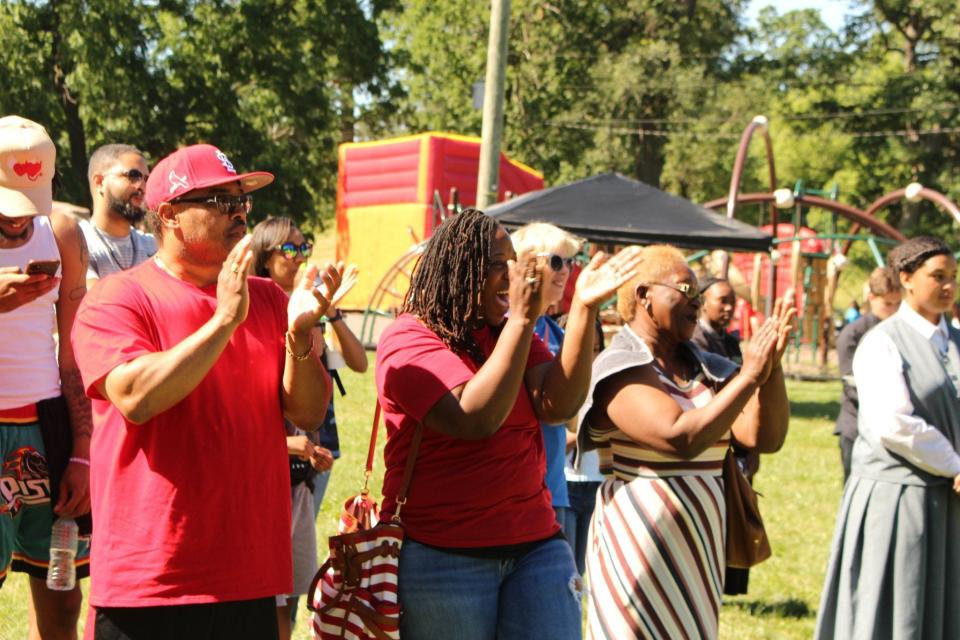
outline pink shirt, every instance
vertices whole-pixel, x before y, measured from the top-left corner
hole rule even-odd
[[[216,304],[216,284],[202,289],[170,276],[151,260],[105,279],[84,298],[73,329],[73,346],[88,395],[93,399],[94,430],[91,445],[91,497],[95,531],[92,545],[90,602],[95,606],[136,607],[254,599],[292,591],[290,485],[280,396],[287,296],[268,279],[249,278],[250,312],[210,371],[193,392],[176,405],[140,426],[126,421],[117,408],[101,397],[94,385],[117,366],[143,355],[173,348],[212,317]]]
[[[541,429],[524,385],[506,421],[492,437],[477,441],[456,439],[425,427],[406,504],[400,513],[408,536],[420,542],[441,547],[483,547],[519,544],[548,538],[559,530],[544,479],[546,467]],[[377,385],[389,436],[385,448],[384,513],[393,513],[414,427],[448,391],[467,382],[480,367],[467,357],[454,354],[440,339],[411,315],[403,315],[396,319],[380,338],[377,351]],[[551,361],[553,357],[541,340],[534,334],[526,369]],[[474,334],[484,354],[491,354],[497,338],[487,327]]]

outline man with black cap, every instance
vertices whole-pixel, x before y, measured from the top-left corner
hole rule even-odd
[[[41,638],[74,638],[82,599],[79,585],[68,591],[52,591],[46,586],[51,530],[55,517],[77,518],[89,512],[88,466],[91,429],[90,403],[84,394],[71,346],[70,333],[78,306],[85,293],[86,249],[75,218],[51,214],[56,149],[42,125],[16,116],[0,118],[0,342],[0,586],[9,568],[29,574],[36,629]],[[78,578],[86,577],[88,568],[88,541],[81,540],[76,558]],[[82,533],[89,533],[88,521]]]
[[[154,259],[100,281],[81,306],[74,335],[77,356],[86,389],[93,401],[96,426],[91,449],[91,487],[98,542],[93,551],[90,602],[96,610],[92,621],[97,639],[143,638],[276,637],[275,594],[289,593],[292,584],[289,481],[283,417],[305,429],[316,429],[330,398],[330,380],[316,353],[310,334],[340,283],[341,269],[329,265],[319,272],[323,285],[313,286],[319,269],[312,265],[289,298],[271,280],[247,276],[252,258],[245,220],[252,207],[252,192],[274,181],[267,172],[238,174],[228,156],[212,145],[195,145],[178,150],[158,163],[147,181],[146,199],[159,249]]]

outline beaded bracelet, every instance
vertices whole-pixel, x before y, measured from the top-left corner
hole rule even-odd
[[[295,354],[292,348],[292,335],[288,330],[285,335],[285,349],[288,354],[297,361],[302,361],[308,358],[312,352],[314,344],[312,331],[310,334],[308,349],[301,355]]]

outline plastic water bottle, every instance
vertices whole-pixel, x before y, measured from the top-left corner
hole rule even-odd
[[[56,591],[68,591],[74,589],[76,582],[76,568],[75,561],[78,545],[78,526],[74,519],[70,518],[59,517],[53,524],[51,535],[50,555],[46,583],[48,589]]]

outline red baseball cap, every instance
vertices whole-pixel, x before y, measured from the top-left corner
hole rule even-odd
[[[161,203],[168,202],[195,190],[236,182],[240,184],[243,193],[248,193],[266,186],[274,181],[273,174],[266,172],[237,173],[233,164],[224,153],[213,145],[205,144],[198,144],[179,149],[161,160],[152,170],[147,181],[145,192],[146,205],[155,212]]]

